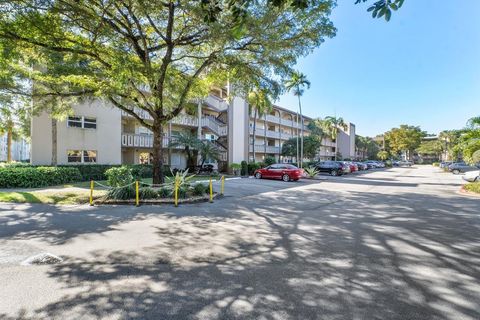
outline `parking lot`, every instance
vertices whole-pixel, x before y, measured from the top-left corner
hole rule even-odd
[[[295,182],[248,179],[227,180],[225,188],[225,197],[214,202],[180,206],[103,207],[0,204],[0,319],[9,319],[225,319],[480,319],[480,198],[460,195],[461,177],[448,174],[428,165],[409,168],[382,169],[339,177],[322,176],[323,180],[302,180]],[[20,266],[25,257],[48,251],[63,258],[62,263],[40,266]]]

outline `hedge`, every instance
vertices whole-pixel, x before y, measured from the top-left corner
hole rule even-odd
[[[0,168],[0,188],[30,188],[51,186],[80,181],[82,180],[82,176],[77,168],[55,167],[38,167],[27,166],[23,167],[8,167]]]

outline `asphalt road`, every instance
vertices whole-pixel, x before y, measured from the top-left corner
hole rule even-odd
[[[226,196],[212,204],[207,203],[181,206],[103,207],[0,204],[0,319],[367,319],[480,319],[480,199],[457,194],[461,181],[460,177],[440,172],[430,166],[377,171],[355,176],[329,178],[325,181],[284,182],[248,179],[231,180],[226,183]],[[63,263],[41,266],[21,266],[21,262],[29,256],[47,251],[63,258]]]

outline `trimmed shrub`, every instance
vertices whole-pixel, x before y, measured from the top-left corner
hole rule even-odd
[[[121,165],[113,165],[91,164],[80,164],[78,165],[61,165],[61,167],[73,167],[78,168],[82,176],[83,181],[94,180],[107,180],[106,171],[111,168],[121,167]],[[153,166],[148,164],[132,164],[128,165],[123,165],[130,168],[132,172],[134,179],[149,178],[153,176]],[[164,164],[163,168],[163,172],[164,176],[171,176],[170,166]]]
[[[266,166],[267,166],[277,163],[276,159],[274,158],[276,157],[269,156],[265,158],[265,162],[264,160]]]
[[[122,187],[132,183],[134,180],[132,173],[132,171],[129,167],[125,166],[121,166],[123,167],[113,167],[107,170],[105,173],[107,177],[107,181],[110,186],[115,188],[120,187]]]
[[[248,165],[246,161],[242,161],[241,164],[241,176],[244,176],[248,175]]]
[[[43,167],[21,166],[14,166],[12,167],[9,166],[0,168],[0,188],[33,188],[51,186],[74,182],[80,181],[82,180],[80,172],[75,168],[53,167]]]
[[[261,163],[249,163],[248,166],[248,173],[249,175],[253,175],[255,171],[256,170],[261,168],[262,167]]]
[[[201,183],[196,183],[198,184],[195,184],[192,191],[194,196],[199,196],[203,195],[208,192],[208,187],[205,185]]]
[[[154,199],[158,198],[158,192],[153,189],[154,188],[146,187],[142,187],[144,188],[139,188],[139,198],[143,200],[144,199]]]

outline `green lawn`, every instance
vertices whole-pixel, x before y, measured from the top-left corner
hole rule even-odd
[[[20,192],[0,192],[0,202],[29,203],[36,203],[59,204],[84,204],[89,202],[89,190],[81,191],[63,191],[62,192],[60,188],[58,191],[42,191]],[[98,190],[94,192],[94,199],[98,198],[104,195],[105,191]]]

